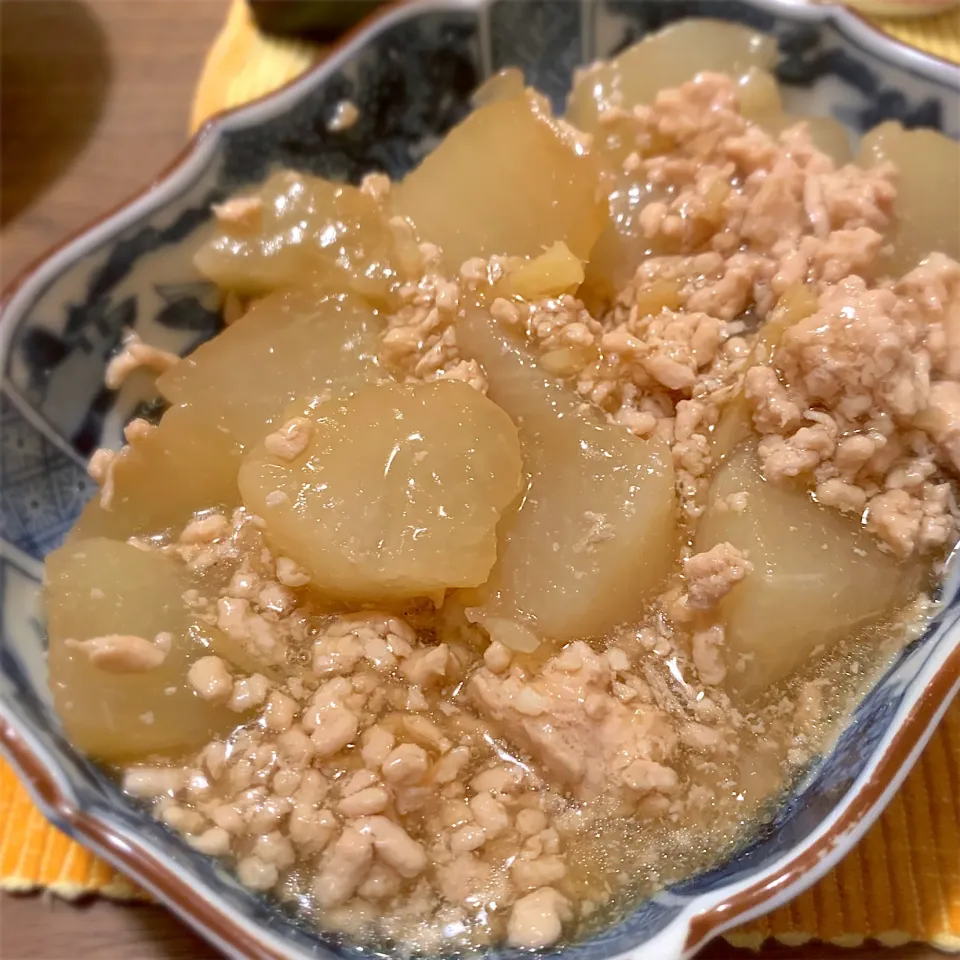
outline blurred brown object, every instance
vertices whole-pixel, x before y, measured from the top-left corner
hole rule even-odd
[[[276,34],[297,36],[323,42],[328,42],[359,22],[381,4],[384,0],[248,0],[258,26],[263,31]]]
[[[0,281],[5,287],[21,269],[57,242],[144,188],[185,145],[191,95],[206,53],[227,15],[228,0],[4,0],[0,4],[0,116]]]
[[[74,0],[51,0],[41,3],[24,0],[6,0],[0,4],[0,142],[2,146],[2,179],[0,183],[0,225],[12,219],[64,170],[85,145],[101,115],[110,77],[107,41],[99,22],[88,7]],[[72,82],[81,75],[86,79],[83,83]]]

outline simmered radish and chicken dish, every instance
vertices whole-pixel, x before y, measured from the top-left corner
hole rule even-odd
[[[117,771],[125,789],[198,852],[222,859],[242,883],[333,934],[403,952],[437,953],[500,942],[531,949],[590,934],[666,884],[714,864],[755,832],[895,653],[922,628],[959,525],[955,488],[960,467],[960,153],[939,134],[884,123],[855,147],[835,121],[786,114],[773,78],[774,44],[728,24],[692,20],[579,73],[563,119],[509,70],[478,91],[475,110],[400,183],[373,172],[357,187],[285,172],[219,206],[196,265],[223,291],[225,329],[182,360],[129,337],[107,373],[113,385],[147,367],[168,407],[159,422],[132,421],[122,451],[98,451],[90,466],[102,489],[46,568],[51,684],[64,727],[78,748]]]

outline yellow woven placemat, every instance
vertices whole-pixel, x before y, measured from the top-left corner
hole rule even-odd
[[[757,947],[770,937],[792,946],[816,939],[842,946],[857,946],[869,937],[891,946],[921,940],[945,950],[960,951],[960,701],[953,704],[918,764],[879,821],[841,864],[810,890],[764,918],[731,931],[726,937],[736,945]],[[0,887],[13,892],[45,888],[67,898],[94,892],[122,900],[148,897],[131,882],[45,822],[8,766],[0,759]],[[213,113],[265,94],[291,80],[323,55],[322,47],[265,37],[256,31],[243,0],[234,0],[225,26],[211,50],[196,92],[192,120],[194,129]],[[884,22],[883,26],[900,39],[960,63],[960,10],[932,18]]]

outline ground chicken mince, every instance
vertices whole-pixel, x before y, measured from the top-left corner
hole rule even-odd
[[[79,748],[117,771],[125,790],[200,853],[223,859],[243,884],[331,934],[404,954],[434,954],[496,942],[537,949],[602,928],[660,887],[718,862],[755,833],[896,652],[923,628],[946,556],[958,538],[957,479],[960,468],[960,282],[956,146],[932,133],[885,125],[867,135],[854,163],[846,133],[832,121],[786,115],[771,75],[772,44],[725,24],[693,20],[580,73],[564,120],[510,70],[483,86],[473,113],[400,183],[373,172],[356,188],[280,171],[258,190],[220,203],[196,265],[223,290],[225,330],[182,361],[129,335],[106,373],[111,387],[147,367],[169,407],[157,424],[133,420],[121,452],[97,451],[89,468],[102,490],[47,566],[51,682],[62,723]],[[923,198],[934,184],[942,213]]]

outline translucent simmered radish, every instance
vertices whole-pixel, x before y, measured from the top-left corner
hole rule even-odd
[[[654,243],[644,235],[640,225],[640,213],[648,203],[666,198],[666,192],[622,171],[607,181],[608,197],[608,215],[585,269],[585,280],[577,294],[592,312],[599,315],[636,272],[638,264],[648,257],[668,252],[659,243],[660,237]]]
[[[701,72],[722,72],[738,78],[753,67],[769,70],[777,60],[776,41],[756,31],[723,21],[708,19],[689,19],[668,27],[630,47],[613,60],[584,71],[575,85],[568,103],[567,118],[579,128],[590,131],[596,128],[600,112],[606,107],[615,105],[628,109],[634,105],[651,103],[660,90],[678,86]]]
[[[384,600],[441,595],[446,588],[478,585],[485,580],[496,557],[496,525],[503,510],[520,492],[521,466],[517,432],[509,417],[488,399],[462,381],[442,380],[416,385],[383,384],[362,389],[349,398],[316,404],[299,424],[301,443],[285,451],[268,440],[245,458],[239,480],[245,504],[266,520],[268,539],[307,570],[319,590],[343,599]]]
[[[380,378],[377,360],[378,336],[385,324],[362,299],[353,295],[334,296],[318,291],[308,289],[275,293],[255,304],[245,316],[204,344],[158,379],[158,388],[172,403],[189,404],[206,423],[225,432],[246,448],[261,439],[282,420],[288,405],[297,398],[344,392]]]
[[[283,419],[293,398],[346,392],[380,377],[376,356],[378,334],[383,323],[363,300],[353,295],[334,296],[310,289],[274,293],[256,304],[245,316],[162,375],[157,382],[163,396],[174,404],[164,415],[156,430],[123,450],[113,467],[112,494],[103,507],[97,497],[86,507],[76,530],[78,536],[106,536],[119,539],[166,532],[186,523],[195,511],[239,505],[236,477],[243,449],[260,440]]]
[[[474,107],[481,107],[497,101],[523,98],[526,88],[523,72],[514,66],[499,71],[485,80],[474,92],[471,97],[471,101]]]
[[[87,504],[72,534],[81,537],[105,536],[123,540],[134,535],[155,535],[182,526],[198,511],[216,507],[232,508],[240,503],[236,480],[242,449],[232,437],[196,409],[176,405],[166,412],[157,428],[121,452],[112,469],[112,491],[103,507],[99,496]]]
[[[824,648],[893,612],[914,593],[919,579],[916,565],[899,563],[881,550],[857,520],[817,505],[803,488],[766,482],[756,469],[752,453],[742,450],[720,469],[711,486],[708,507],[697,528],[696,547],[699,552],[726,540],[744,552],[754,568],[721,602],[720,612],[726,627],[726,648],[729,666],[726,684],[748,696],[782,679],[804,663],[817,646]],[[722,498],[746,492],[746,504],[742,510],[732,509]]]
[[[239,722],[237,714],[200,699],[186,682],[187,668],[197,657],[224,650],[217,646],[218,632],[194,619],[181,596],[188,586],[171,559],[108,539],[75,540],[47,557],[45,594],[50,639],[49,656],[50,684],[58,714],[71,741],[85,753],[106,761],[141,759],[151,754],[176,754],[199,745]],[[170,649],[160,665],[140,672],[114,672],[92,664],[86,652],[68,643],[113,635],[135,636],[150,642],[160,633],[170,634]]]
[[[635,151],[642,156],[670,152],[673,142],[650,142],[646,129],[628,111],[636,104],[651,104],[660,90],[681,84],[703,71],[723,72],[735,77],[752,76],[744,95],[752,95],[759,110],[770,102],[769,85],[757,82],[757,71],[768,70],[776,60],[776,42],[770,38],[738,25],[707,19],[691,19],[664,29],[627,49],[614,60],[582,71],[568,102],[567,117],[574,125],[595,135],[593,150],[602,172],[603,189],[609,200],[604,226],[590,255],[581,295],[595,311],[607,304],[633,275],[640,260],[647,256],[681,252],[665,246],[661,237],[652,245],[638,224],[641,211],[649,202],[670,199],[665,187],[652,186],[642,172],[632,173],[624,169],[624,159]],[[607,118],[601,126],[598,115],[608,107],[621,107],[628,112]]]
[[[299,286],[313,278],[325,279],[375,300],[384,300],[397,274],[405,274],[405,238],[390,228],[377,201],[357,188],[286,170],[272,175],[258,191],[250,197],[230,200],[221,209],[237,213],[222,215],[211,238],[194,256],[197,268],[222,288],[248,294],[262,294],[281,287]]]
[[[492,291],[492,296],[519,297],[531,301],[556,297],[566,293],[574,293],[584,279],[583,265],[579,258],[575,257],[562,241],[554,244],[538,256],[524,263],[497,282]]]
[[[640,215],[648,204],[655,201],[669,201],[668,186],[650,183],[642,169],[634,170],[624,162],[629,153],[658,153],[659,146],[647,144],[645,149],[637,145],[647,138],[636,118],[625,114],[606,124],[595,133],[593,151],[601,170],[601,187],[607,199],[605,222],[590,255],[585,271],[585,280],[578,294],[593,312],[599,313],[634,275],[638,265],[645,257],[678,251],[664,245],[663,238],[659,237],[652,241],[645,234],[640,224]]]
[[[458,126],[391,193],[392,210],[413,220],[421,239],[441,246],[447,267],[456,270],[468,258],[502,254],[534,257],[561,240],[579,259],[586,259],[600,230],[606,206],[597,195],[597,175],[593,160],[562,137],[549,117],[543,115],[528,95],[494,101],[477,109]]]
[[[817,148],[831,157],[838,167],[850,162],[853,158],[850,133],[841,123],[833,118],[792,114],[784,111],[777,79],[767,71],[754,66],[738,79],[738,98],[743,116],[756,123],[773,136],[777,136],[783,131],[802,123],[806,125],[812,141]]]
[[[896,120],[882,124],[867,133],[862,140],[858,162],[866,168],[888,160],[897,166],[895,211],[897,224],[890,237],[893,249],[888,269],[896,275],[909,271],[923,258],[935,251],[960,260],[960,145],[937,131],[926,129],[905,130]]]
[[[758,67],[752,67],[737,77],[737,97],[742,115],[749,120],[759,121],[767,117],[784,116],[784,111],[778,81],[769,71]]]
[[[529,623],[539,636],[558,642],[602,634],[615,625],[638,615],[672,566],[677,545],[674,476],[669,450],[658,441],[641,440],[580,410],[581,403],[568,390],[536,368],[529,355],[512,343],[481,308],[470,308],[458,323],[458,340],[462,353],[483,363],[489,381],[489,396],[517,421],[529,484],[520,507],[501,523],[498,561],[475,615],[504,642],[517,645],[502,629],[501,620]]]

